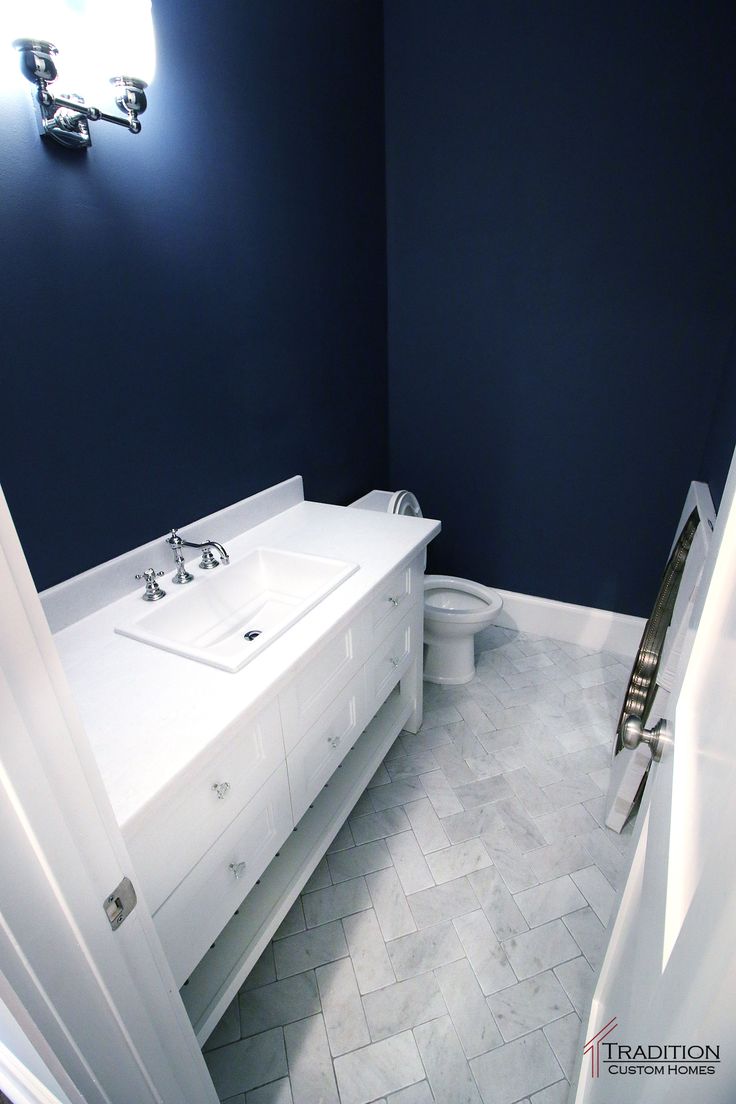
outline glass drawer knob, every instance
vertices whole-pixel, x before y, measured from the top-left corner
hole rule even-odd
[[[227,782],[213,784],[212,788],[216,794],[218,800],[223,800],[229,791],[231,785]]]
[[[393,667],[395,668],[399,665],[400,661],[399,658],[393,657],[391,657],[390,661]]]
[[[240,879],[245,872],[247,864],[244,862],[240,862],[238,863],[230,863],[229,868],[233,873],[236,880]]]
[[[399,600],[397,597],[393,596],[389,596],[388,599],[389,603],[391,603],[396,608],[399,604]]]
[[[337,748],[341,741],[341,736],[328,736],[328,742],[333,749]]]

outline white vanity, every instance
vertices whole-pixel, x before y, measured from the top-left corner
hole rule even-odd
[[[119,627],[138,623],[147,612],[133,575],[151,566],[167,572],[160,582],[168,594],[158,605],[185,615],[187,596],[168,584],[171,571],[163,538],[46,592],[43,604],[131,858],[130,878],[150,909],[199,1043],[206,1039],[265,947],[402,728],[415,731],[421,723],[424,548],[441,527],[434,521],[304,502],[301,479],[297,477],[183,529],[194,539],[215,538],[228,546],[231,565],[198,576],[195,557],[187,567],[196,577],[187,589],[199,604],[216,589],[212,584],[262,548],[341,561],[353,567],[334,588],[237,670],[226,670],[122,633]]]

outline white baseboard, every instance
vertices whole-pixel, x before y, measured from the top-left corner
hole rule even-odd
[[[494,622],[500,626],[577,644],[590,649],[610,652],[633,660],[638,649],[645,624],[644,618],[621,614],[498,589],[505,605]]]

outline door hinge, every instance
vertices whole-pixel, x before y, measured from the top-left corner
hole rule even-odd
[[[103,906],[112,929],[116,931],[137,905],[137,896],[130,878],[124,877],[120,883],[104,901]]]

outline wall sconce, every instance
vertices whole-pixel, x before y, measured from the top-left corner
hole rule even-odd
[[[145,90],[152,79],[155,67],[155,46],[150,0],[126,0],[121,8],[110,0],[9,0],[14,9],[11,24],[16,32],[25,29],[12,42],[21,55],[21,70],[36,86],[35,99],[41,135],[72,149],[86,149],[91,145],[90,122],[103,121],[125,127],[135,134],[141,131],[140,116],[148,107]],[[104,86],[113,85],[115,102],[123,115],[111,114],[85,102],[81,92],[104,96]],[[49,88],[57,79],[57,56],[63,75],[66,93],[57,95]]]

